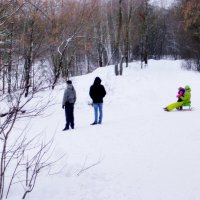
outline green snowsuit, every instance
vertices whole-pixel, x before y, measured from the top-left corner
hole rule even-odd
[[[167,110],[170,111],[181,106],[188,105],[190,105],[191,101],[190,102],[191,96],[191,90],[189,86],[186,86],[185,88],[185,92],[184,96],[179,97],[183,100],[180,102],[176,102],[171,104],[166,107]]]

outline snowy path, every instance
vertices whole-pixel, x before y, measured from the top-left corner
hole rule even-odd
[[[57,176],[42,176],[38,181],[35,189],[28,199],[75,200],[196,200],[200,199],[200,148],[199,97],[200,74],[180,70],[180,61],[151,61],[148,68],[141,70],[137,67],[141,65],[136,63],[124,70],[124,74],[121,78],[113,76],[114,71],[112,66],[97,70],[90,74],[72,79],[77,90],[78,98],[75,110],[76,128],[67,132],[61,132],[64,125],[64,114],[60,104],[63,93],[63,87],[56,91],[57,101],[58,104],[51,108],[54,114],[42,120],[48,136],[55,135],[56,156],[66,154],[65,158],[59,162],[58,169],[62,168],[62,170]],[[91,107],[87,105],[89,99],[88,94],[89,87],[92,83],[96,75],[101,77],[108,93],[104,105],[104,116],[103,125],[93,126],[88,125],[93,121],[93,111]],[[196,108],[194,112],[165,112],[161,109],[168,104],[176,100],[177,87],[188,84],[192,87],[192,104]],[[100,163],[77,176],[81,169],[85,168],[94,164],[100,160]],[[42,121],[37,122],[36,128],[41,127]]]

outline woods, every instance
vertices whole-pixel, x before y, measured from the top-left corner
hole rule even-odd
[[[176,59],[181,58],[189,60],[195,64],[190,67],[196,70],[200,70],[199,64],[200,22],[199,11],[200,3],[196,0],[180,0],[175,3],[169,8],[162,8],[152,4],[147,0],[140,1],[136,0],[112,0],[108,1],[102,0],[84,0],[74,1],[70,0],[58,1],[5,1],[1,1],[0,16],[0,63],[1,91],[10,93],[12,83],[17,87],[26,87],[25,97],[28,95],[30,87],[35,84],[34,72],[33,66],[36,62],[44,60],[48,63],[48,71],[51,75],[50,80],[53,89],[60,77],[67,78],[73,75],[78,75],[87,73],[98,67],[107,66],[105,65],[120,63],[121,58],[125,58],[126,66],[132,61],[136,59],[147,64],[149,58],[154,58],[159,59],[166,56],[169,56]]]

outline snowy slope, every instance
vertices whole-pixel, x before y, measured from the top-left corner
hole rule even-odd
[[[58,87],[53,92],[55,104],[45,112],[50,115],[32,120],[30,124],[30,133],[35,134],[41,132],[48,138],[55,137],[54,142],[55,150],[52,159],[65,155],[50,172],[56,174],[48,175],[46,171],[39,177],[33,192],[28,195],[26,199],[35,200],[128,200],[200,200],[200,130],[199,115],[200,95],[199,91],[200,79],[200,74],[193,72],[181,70],[181,61],[162,60],[158,61],[150,60],[148,67],[141,71],[139,62],[132,63],[129,68],[124,68],[124,75],[115,77],[113,65],[98,69],[90,74],[72,78],[78,97],[75,107],[75,129],[64,132],[62,130],[65,124],[64,112],[61,105],[65,84]],[[107,91],[107,95],[104,100],[104,115],[102,125],[91,126],[93,119],[93,108],[87,104],[90,100],[88,94],[89,88],[96,76],[100,77]],[[179,111],[164,112],[162,108],[175,101],[178,87],[190,84],[192,91],[192,106],[195,107],[194,111],[183,112]],[[20,191],[13,189],[9,198],[16,199],[21,197]]]

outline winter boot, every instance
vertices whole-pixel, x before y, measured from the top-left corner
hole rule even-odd
[[[62,130],[64,131],[69,130],[69,127],[66,127]]]

